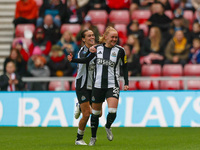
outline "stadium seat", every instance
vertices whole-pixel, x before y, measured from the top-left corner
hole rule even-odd
[[[139,89],[142,90],[159,90],[159,81],[143,80],[145,81],[139,81]]]
[[[187,86],[188,90],[199,90],[200,88],[200,80],[188,80],[187,82]]]
[[[183,68],[181,64],[165,64],[163,67],[162,71],[162,75],[165,76],[182,76],[183,74]]]
[[[23,37],[17,37],[15,38],[14,38],[12,43],[12,47],[15,47],[17,41],[18,42],[20,39],[23,43],[23,47],[28,50],[29,46],[31,45],[32,41],[31,39],[27,39]]]
[[[75,36],[78,34],[81,29],[81,28],[80,24],[62,24],[60,32],[61,32],[62,35],[66,30],[72,31],[70,32]]]
[[[142,76],[161,76],[161,71],[162,73],[161,66],[162,65],[156,64],[152,64],[150,65],[142,65],[142,69],[141,72]]]
[[[167,80],[163,81],[160,81],[160,89],[163,90],[180,90],[181,88],[181,82],[177,80]]]
[[[43,2],[43,0],[35,0],[36,3],[38,7],[38,9],[42,6]]]
[[[124,24],[115,24],[114,27],[119,33],[121,31],[126,37],[127,33],[127,26]]]
[[[174,15],[172,11],[170,10],[166,10],[165,13],[165,15],[169,17],[171,19],[175,18],[174,17]]]
[[[170,5],[172,10],[176,9],[175,8],[175,4],[174,0],[169,0]]]
[[[108,16],[107,12],[104,10],[91,10],[86,14],[89,15],[91,17],[91,21],[94,25],[98,24],[102,24],[106,25],[107,24]]]
[[[142,29],[144,33],[144,34],[147,38],[149,31],[149,29],[147,25],[145,24],[139,24],[139,29]]]
[[[63,89],[64,88],[65,92],[66,91],[70,90],[70,85],[68,81],[66,81],[65,80],[64,85],[62,85],[62,82],[60,81],[51,81],[49,84],[49,90],[52,91],[62,91]],[[65,86],[63,87],[61,86]]]
[[[139,24],[145,23],[149,18],[150,18],[151,14],[150,10],[137,10],[133,11],[133,12],[131,16],[131,19],[134,20],[138,20]]]
[[[18,37],[24,37],[30,39],[31,39],[35,30],[35,25],[33,24],[18,24],[16,27],[15,32],[15,36]]]
[[[133,81],[129,80],[129,90],[137,90],[138,84],[137,86],[138,82],[137,81]],[[120,81],[120,90],[123,90],[124,85],[122,81]]]
[[[184,76],[200,76],[200,64],[186,64],[184,67]]]
[[[103,34],[105,30],[105,25],[103,24],[96,24],[97,27],[99,31],[100,35],[104,35]]]
[[[71,85],[71,90],[74,91],[75,91],[76,87],[75,89],[75,81],[73,81]]]
[[[130,21],[130,17],[129,12],[128,10],[112,10],[109,15],[109,21],[112,23],[117,24],[115,23],[120,24],[124,24],[128,25]]]

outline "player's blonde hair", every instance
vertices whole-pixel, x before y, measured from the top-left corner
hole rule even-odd
[[[107,42],[105,40],[105,36],[107,36],[108,35],[110,31],[116,31],[116,32],[118,31],[114,28],[110,26],[108,26],[105,31],[103,35],[99,37],[99,43],[101,44]]]

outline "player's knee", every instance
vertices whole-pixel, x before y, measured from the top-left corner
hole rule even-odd
[[[108,108],[108,112],[111,113],[116,113],[117,112],[117,108]]]
[[[101,110],[96,110],[92,109],[92,114],[96,115],[100,115],[101,114]]]

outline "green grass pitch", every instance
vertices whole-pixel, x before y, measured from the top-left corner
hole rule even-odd
[[[74,144],[76,136],[77,128],[73,127],[46,127],[48,128],[40,127],[0,127],[0,150],[80,150],[129,150],[200,150],[200,128],[154,128],[156,127],[141,128],[131,127],[133,128],[113,127],[112,129],[114,136],[114,141],[108,141],[106,137],[105,129],[101,127],[98,129],[96,145],[92,147],[88,146],[77,146]],[[84,139],[88,144],[91,134],[90,129],[91,128],[87,127],[85,133]]]

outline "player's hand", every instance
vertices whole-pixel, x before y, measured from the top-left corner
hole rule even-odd
[[[96,51],[96,48],[93,46],[89,48],[89,51],[92,53],[96,53],[97,49]]]
[[[68,61],[71,62],[73,57],[72,53],[70,53],[67,57]]]
[[[124,85],[124,91],[126,91],[130,88],[129,87],[128,85]]]

